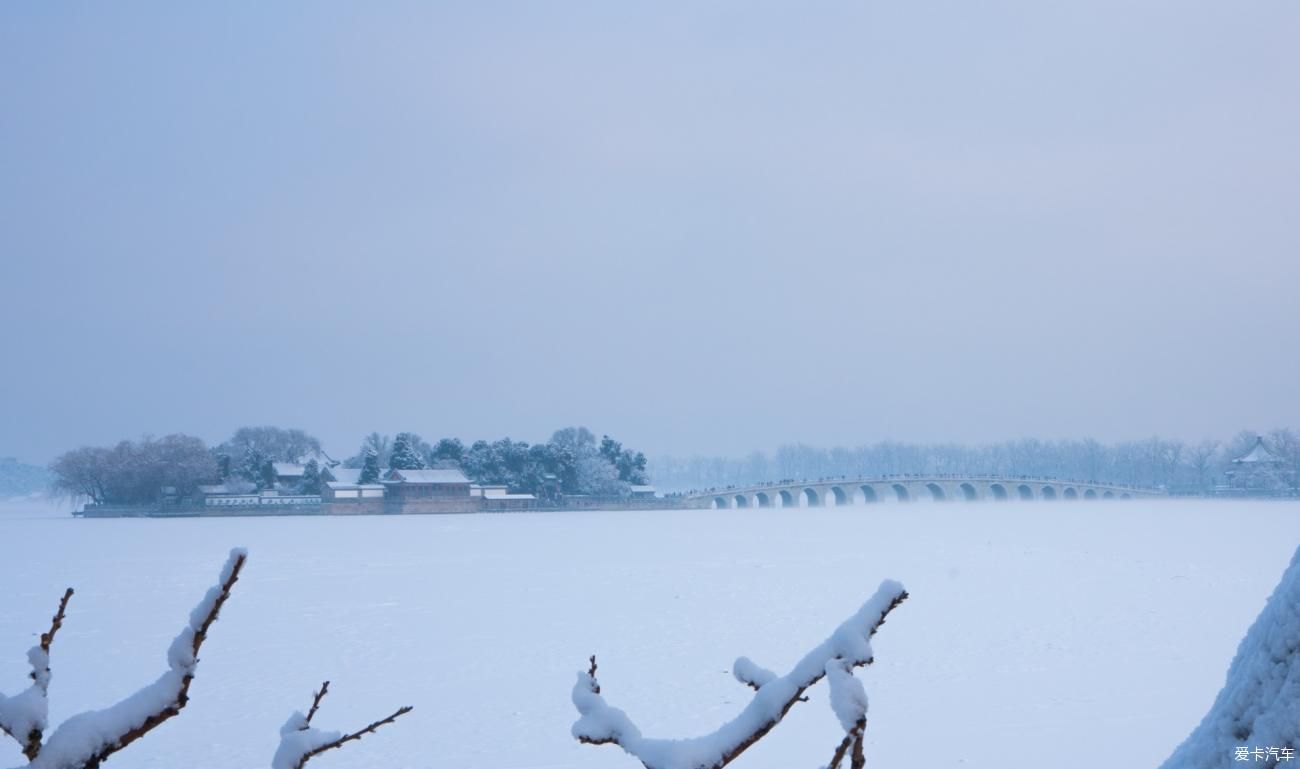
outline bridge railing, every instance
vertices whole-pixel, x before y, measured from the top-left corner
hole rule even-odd
[[[1119,489],[1154,494],[1166,493],[1164,489],[1125,483],[1095,480],[1070,479],[1031,475],[926,473],[899,473],[860,477],[842,476],[831,476],[814,479],[790,479],[742,485],[732,485],[669,493],[664,496],[701,497],[727,492],[733,493],[753,490],[834,484],[852,485],[857,484],[931,480],[995,482],[1028,482],[1058,485],[1075,485],[1109,489]]]

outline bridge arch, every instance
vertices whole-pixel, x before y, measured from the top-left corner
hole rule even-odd
[[[1048,485],[1043,485],[1040,489],[1040,493],[1043,500],[1053,500],[1057,499],[1057,493],[1055,487]]]
[[[1016,488],[1019,499],[1024,500],[1032,500],[1034,497],[1032,489],[1027,484],[1021,484]]]
[[[898,502],[906,502],[910,501],[910,495],[907,488],[904,485],[896,483],[891,486]]]
[[[1078,493],[1076,489],[1072,487],[1066,487],[1063,492],[1063,497],[1066,499],[1073,500],[1078,498]]]
[[[838,486],[832,486],[829,491],[828,500],[832,500],[835,506],[851,505],[852,500],[842,487]]]
[[[750,500],[745,494],[737,494],[734,498],[736,508],[746,508],[750,507]]]
[[[869,504],[876,503],[878,500],[877,494],[874,488],[870,484],[861,485],[860,489],[863,499],[864,504]]]
[[[1085,499],[1095,499],[1098,497],[1097,492],[1093,489],[1086,489],[1083,495]]]
[[[778,497],[783,508],[795,507],[799,506],[797,500],[794,494],[790,491],[786,489],[781,489],[778,493]]]
[[[765,492],[760,492],[755,493],[755,501],[757,506],[761,508],[769,508],[773,507],[773,502],[771,497]]]
[[[997,483],[992,483],[989,488],[990,492],[995,500],[1006,500],[1008,497],[1008,493],[1005,487],[1001,484]]]
[[[1130,499],[1132,498],[1130,493],[1121,493],[1120,498],[1125,500]]]
[[[1112,491],[1107,490],[1102,494],[1103,498],[1108,499],[1113,499],[1115,495]]]
[[[803,490],[802,494],[807,507],[816,507],[821,506],[822,502],[821,497],[818,493],[817,490],[811,487],[808,487]]]
[[[978,494],[974,486],[968,482],[962,482],[959,487],[962,497],[966,501],[975,501],[979,499]]]
[[[944,490],[937,483],[927,483],[925,487],[930,494],[932,500],[937,502],[946,500],[946,496]]]
[[[713,505],[714,509],[728,509],[729,507],[728,499],[723,496],[716,496],[713,501]]]

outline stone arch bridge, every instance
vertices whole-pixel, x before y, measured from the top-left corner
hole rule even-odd
[[[688,493],[683,496],[697,507],[733,508],[762,507],[802,507],[920,501],[1045,500],[1094,500],[1165,496],[1166,492],[1159,489],[1086,481],[1077,481],[1035,477],[987,475],[896,475],[885,476],[776,482]]]

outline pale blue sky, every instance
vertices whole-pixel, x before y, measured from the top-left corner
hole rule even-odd
[[[655,453],[741,452],[789,441],[845,445],[888,438],[974,442],[1023,436],[1194,437],[1300,422],[1300,233],[1300,6],[1293,2],[770,2],[698,3],[0,3],[0,275],[5,346],[0,384],[0,454],[41,462],[78,443],[184,430],[216,442],[244,423],[305,427],[345,454],[370,430],[538,440],[562,425],[582,423]]]

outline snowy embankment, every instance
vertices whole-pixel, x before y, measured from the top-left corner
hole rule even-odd
[[[287,713],[304,706],[325,677],[346,694],[330,704],[329,725],[363,725],[401,701],[417,706],[400,724],[329,760],[337,767],[479,766],[487,769],[637,767],[619,748],[582,746],[572,739],[574,675],[595,652],[609,696],[647,735],[705,735],[736,717],[755,694],[732,677],[731,663],[742,654],[775,671],[788,671],[887,577],[904,582],[912,596],[872,642],[877,662],[856,672],[872,704],[864,743],[868,766],[905,766],[927,757],[946,766],[1081,769],[1160,765],[1204,717],[1222,686],[1229,662],[1300,541],[1300,504],[1161,502],[908,505],[822,509],[501,516],[141,520],[0,518],[0,691],[20,690],[29,668],[25,655],[69,584],[78,590],[56,644],[50,722],[113,703],[157,677],[158,658],[232,546],[247,545],[254,556],[207,644],[186,711],[111,760],[116,769],[267,767]],[[844,733],[819,685],[733,767],[819,766]],[[0,767],[23,763],[11,740],[0,744]]]
[[[1227,765],[1227,756],[1233,756],[1233,762],[1245,760],[1286,764],[1300,757],[1300,553],[1298,549],[1289,567],[1265,607],[1244,638],[1227,674],[1225,685],[1204,720],[1164,765],[1163,769],[1213,769]]]

